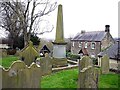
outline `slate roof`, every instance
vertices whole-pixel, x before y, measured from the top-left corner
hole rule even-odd
[[[86,41],[101,41],[105,36],[107,32],[103,31],[90,31],[92,32],[87,32],[80,34],[82,33],[78,33],[72,40]]]
[[[116,43],[110,47],[106,50],[102,52],[99,53],[98,56],[102,56],[101,57],[106,54],[110,57],[108,58],[115,59],[116,59],[116,57],[118,54],[118,43]],[[119,45],[119,51],[120,49],[120,43]],[[120,60],[120,56],[119,54],[119,58]]]

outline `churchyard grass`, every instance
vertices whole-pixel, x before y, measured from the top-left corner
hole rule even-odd
[[[8,68],[12,63],[13,62],[19,59],[19,57],[17,56],[9,55],[11,56],[4,57],[1,59],[0,60],[1,64],[0,62],[0,65],[4,66],[4,68]]]
[[[41,81],[41,87],[44,88],[77,88],[78,84],[77,86],[78,78],[78,69],[72,69],[70,70],[66,70],[55,73],[52,74],[47,76],[43,76],[42,80]],[[108,74],[104,74],[100,75],[99,80],[99,88],[118,88],[118,74],[112,73],[111,72]]]
[[[102,74],[100,77],[99,87],[102,88],[117,88],[118,86],[118,81],[119,79],[117,78],[120,77],[120,75],[118,76],[118,74],[110,73],[108,74]]]
[[[78,69],[73,69],[69,70],[66,70],[55,73],[50,74],[52,75],[45,76],[42,78],[41,83],[41,87],[44,88],[76,88],[77,87],[78,75]]]

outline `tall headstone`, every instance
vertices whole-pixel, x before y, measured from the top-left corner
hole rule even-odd
[[[92,60],[88,57],[86,56],[82,58],[79,62],[79,69],[78,84],[78,88],[94,88],[95,89],[96,88],[97,90],[98,86],[98,81],[99,71],[93,67]]]
[[[34,63],[37,57],[38,56],[39,56],[38,52],[37,51],[34,47],[32,42],[30,40],[28,45],[29,46],[27,46],[24,48],[23,49],[20,53],[20,58],[21,56],[22,61],[24,61],[26,65],[30,66],[30,63],[31,65],[33,61]]]
[[[106,74],[109,73],[109,57],[106,55],[104,55],[101,59],[101,72],[102,74]]]
[[[49,56],[48,53],[46,53],[44,59],[43,57],[40,61],[40,63],[42,75],[47,75],[52,73],[52,60]]]
[[[55,66],[59,67],[57,66],[63,66],[67,65],[66,52],[66,44],[67,44],[64,39],[64,35],[63,24],[63,16],[62,9],[62,5],[59,5],[58,8],[57,20],[56,33],[55,41],[53,43],[53,60],[54,58],[53,62],[53,66],[57,67]]]

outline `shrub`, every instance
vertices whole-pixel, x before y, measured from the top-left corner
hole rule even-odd
[[[8,55],[14,55],[16,52],[16,50],[14,49],[8,49],[7,52]]]
[[[67,53],[67,58],[73,60],[81,59],[80,58],[80,56],[75,54]]]

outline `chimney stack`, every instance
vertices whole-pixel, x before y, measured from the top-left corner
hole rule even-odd
[[[85,30],[81,30],[81,34],[85,33]]]
[[[105,32],[110,32],[110,25],[105,25]]]

